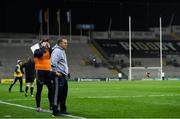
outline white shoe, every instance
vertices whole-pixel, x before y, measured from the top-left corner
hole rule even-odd
[[[42,112],[42,108],[39,107],[35,110],[38,112]]]

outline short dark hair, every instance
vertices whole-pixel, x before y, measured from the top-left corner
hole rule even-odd
[[[40,42],[40,44],[44,42],[49,42],[49,39],[41,39]]]
[[[57,45],[59,45],[63,40],[64,39],[68,39],[66,37],[62,37],[57,41]]]

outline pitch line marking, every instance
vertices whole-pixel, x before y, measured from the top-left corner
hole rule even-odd
[[[168,94],[166,95],[141,95],[127,96],[93,96],[81,97],[78,98],[87,98],[91,99],[100,98],[108,99],[109,98],[135,98],[148,97],[169,97],[180,96],[179,94]]]
[[[8,99],[5,101],[26,101],[35,100],[35,98],[33,98],[29,97],[31,98],[22,99],[18,98],[14,99]],[[49,100],[46,98],[41,98],[41,100]]]
[[[154,95],[139,95],[129,96],[123,95],[125,96],[121,95],[123,96],[94,96],[80,97],[77,98],[93,98],[91,99],[96,98],[133,98],[148,97],[167,97],[180,96],[180,94],[174,94],[160,95],[152,94]],[[36,100],[33,98],[28,98],[26,99],[8,99],[5,101],[19,101],[32,100]],[[42,100],[47,100],[47,98],[42,98]]]
[[[14,106],[23,108],[27,109],[36,110],[36,108],[28,106],[21,105],[19,104],[11,103],[0,100],[0,103],[3,104]],[[71,115],[61,114],[64,116],[73,118],[78,119],[86,119],[86,118],[78,116]],[[43,112],[52,113],[52,111],[48,110],[43,110]]]

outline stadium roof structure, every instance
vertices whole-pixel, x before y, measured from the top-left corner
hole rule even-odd
[[[62,33],[64,34],[68,33],[68,26],[66,12],[71,9],[72,13],[72,28],[73,32],[80,32],[76,28],[76,24],[94,24],[96,30],[107,30],[109,25],[110,19],[112,19],[112,30],[126,30],[128,16],[132,16],[133,22],[133,28],[140,30],[145,30],[150,27],[157,26],[158,22],[158,17],[161,16],[165,19],[163,25],[168,26],[173,16],[174,16],[173,24],[179,25],[180,17],[178,12],[180,11],[180,0],[29,0],[31,1],[20,0],[16,1],[12,0],[2,0],[0,6],[0,32],[15,32],[22,33],[20,32],[33,33],[38,33],[39,31],[38,14],[41,9],[45,11],[48,7],[50,11],[50,31],[54,34],[56,34],[57,29],[56,13],[59,8],[61,11],[61,16],[62,20],[61,21]]]

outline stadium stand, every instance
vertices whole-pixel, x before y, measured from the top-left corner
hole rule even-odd
[[[13,78],[13,74],[14,68],[16,64],[17,59],[20,59],[25,60],[27,56],[32,55],[31,51],[30,51],[29,47],[25,46],[13,46],[9,45],[7,46],[0,46],[1,48],[0,53],[2,65],[1,70],[1,75],[0,77],[7,78]]]
[[[170,34],[164,34],[162,38],[164,40],[177,40]]]
[[[129,73],[128,69],[129,65],[129,43],[128,36],[127,32],[123,32],[111,31],[111,37],[108,37],[107,32],[105,32],[94,33],[95,34],[93,37],[93,42],[98,49],[104,56],[108,60],[113,64],[115,64],[115,67],[125,74],[127,77]],[[132,33],[132,64],[133,67],[160,67],[160,60],[159,39],[159,34],[156,32],[160,29],[156,28],[154,32],[135,32]],[[175,37],[170,33],[168,29],[164,29],[163,36],[162,35],[163,41],[163,70],[165,73],[166,77],[172,78],[177,77],[175,78],[179,78],[179,73],[178,73],[180,61],[179,60],[180,47],[179,46],[180,42],[177,37]],[[145,70],[138,73],[139,72],[134,73],[137,75],[135,77],[141,76],[145,76],[146,71]],[[157,75],[157,71],[153,71],[155,72],[150,75],[154,76]],[[146,33],[149,35],[146,39]]]
[[[101,62],[101,59],[92,51],[91,47],[92,46],[87,43],[88,38],[84,37],[74,36],[73,38],[72,36],[72,41],[69,41],[69,47],[67,51],[67,54],[69,62],[71,75],[72,78],[100,78],[113,77],[117,77],[117,74],[113,72],[106,67],[97,67],[90,65],[85,65],[82,60],[90,55],[95,55],[96,57],[96,62]],[[29,47],[38,42],[38,36],[34,36],[28,35],[18,37],[16,34],[14,38],[13,36],[15,35],[8,35],[8,39],[5,34],[1,34],[0,43],[1,51],[0,49],[0,53],[1,59],[0,60],[2,65],[0,67],[1,72],[0,75],[0,79],[3,78],[13,78],[13,73],[14,67],[16,64],[17,59],[25,60],[27,56],[32,56],[32,53]],[[52,46],[56,43],[58,36],[52,36],[50,37]]]
[[[96,78],[117,77],[118,72],[114,72],[109,69],[117,69],[120,73],[121,71],[126,78],[128,75],[129,58],[128,43],[129,42],[128,37],[128,31],[111,31],[111,35],[107,32],[94,32],[91,38],[86,36],[72,36],[72,40],[69,41],[69,47],[67,50],[67,55],[69,60],[70,70],[72,78]],[[0,60],[1,63],[0,68],[1,71],[0,78],[12,78],[13,70],[15,63],[16,65],[16,60],[20,58],[20,59],[24,60],[28,55],[33,55],[29,47],[38,42],[39,36],[32,34],[12,34],[0,33],[0,46],[2,50],[0,50],[0,54],[2,58]],[[159,42],[158,38],[159,34],[157,32],[159,28],[152,28],[150,32],[139,31],[137,32],[132,32],[132,46],[133,50],[132,55],[132,66],[141,67],[160,67],[159,54]],[[168,77],[178,77],[178,73],[180,61],[179,53],[180,51],[179,44],[180,46],[180,41],[178,40],[179,32],[170,33],[168,29],[164,29],[165,32],[162,37],[163,39],[163,69]],[[94,51],[93,53],[91,42],[96,48],[100,53],[104,56],[105,60],[101,58]],[[58,36],[54,35],[50,36],[52,46],[56,43]],[[93,64],[94,56],[96,64]],[[177,26],[172,29],[179,29]],[[70,37],[67,38],[70,39]]]
[[[69,45],[69,49],[67,51],[70,66],[70,72],[72,72],[71,75],[76,78],[80,77],[87,78],[100,78],[113,77],[117,77],[117,74],[113,74],[110,70],[105,67],[97,67],[99,68],[89,65],[83,65],[83,58],[87,57],[92,54],[94,54],[91,49],[90,45],[86,43],[70,43]],[[96,60],[97,62],[101,62],[101,59],[97,56],[96,55]]]

